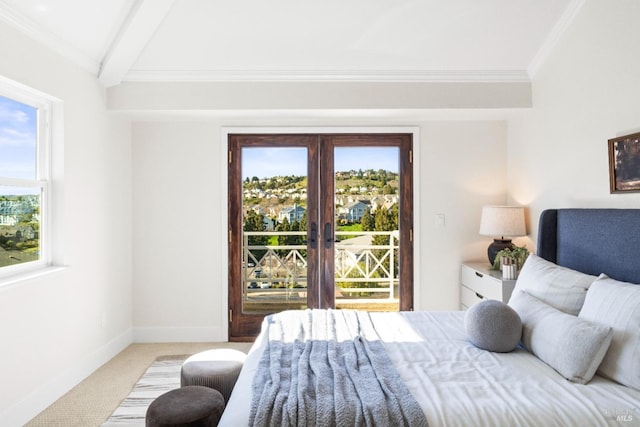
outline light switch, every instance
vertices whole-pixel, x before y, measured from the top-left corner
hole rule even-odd
[[[445,215],[443,214],[436,214],[435,217],[435,224],[436,228],[444,228],[445,226]]]

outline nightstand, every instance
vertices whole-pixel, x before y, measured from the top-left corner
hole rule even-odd
[[[490,270],[490,266],[488,262],[484,263],[480,262],[468,262],[461,265],[461,286],[460,290],[461,296],[461,309],[464,310],[485,299],[489,299],[498,300],[507,303],[512,293],[515,286],[516,280],[503,280],[501,271],[495,270]]]

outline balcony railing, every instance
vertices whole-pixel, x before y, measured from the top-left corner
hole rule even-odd
[[[336,231],[335,260],[336,305],[343,303],[397,303],[398,277],[397,261],[399,245],[399,231],[372,231],[364,232]],[[245,301],[271,303],[275,300],[306,300],[307,276],[307,257],[306,232],[253,232],[245,231],[243,243],[243,285]],[[277,244],[284,239],[292,244]],[[267,244],[255,244],[256,241],[267,241]]]

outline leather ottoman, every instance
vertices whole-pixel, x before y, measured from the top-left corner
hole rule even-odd
[[[190,386],[172,390],[156,398],[147,409],[145,420],[146,427],[212,427],[217,426],[225,407],[224,399],[219,391],[210,388],[201,386]]]
[[[213,349],[194,354],[184,361],[181,370],[181,386],[187,386],[196,385],[209,387],[217,390],[223,395],[225,403],[227,402],[246,358],[246,354],[238,350],[230,349]]]

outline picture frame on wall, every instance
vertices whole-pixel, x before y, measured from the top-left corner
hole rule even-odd
[[[608,140],[609,165],[610,187],[610,193],[617,193],[640,192],[640,132],[619,137]]]

